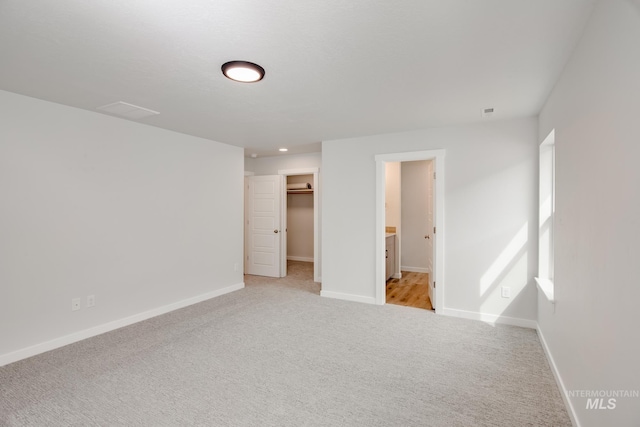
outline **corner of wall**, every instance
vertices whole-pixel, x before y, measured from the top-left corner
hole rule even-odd
[[[576,411],[569,397],[560,373],[549,348],[539,323],[536,323],[535,328],[539,338],[542,347],[552,372],[568,413],[571,419],[572,424],[577,427],[580,427]]]

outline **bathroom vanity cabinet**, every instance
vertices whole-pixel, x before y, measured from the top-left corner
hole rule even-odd
[[[387,281],[392,277],[395,271],[396,256],[395,243],[395,234],[387,233],[386,236],[386,246],[385,250],[386,266],[386,272],[385,276]]]

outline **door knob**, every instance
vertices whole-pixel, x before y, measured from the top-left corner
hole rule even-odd
[[[430,239],[430,236],[429,235],[425,235],[424,238],[426,239]]]
[[[274,232],[275,233],[277,234],[279,231],[280,230],[275,229]]]

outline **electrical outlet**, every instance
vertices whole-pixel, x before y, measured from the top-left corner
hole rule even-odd
[[[75,311],[80,310],[81,306],[81,299],[79,298],[76,298],[72,299],[72,311]]]
[[[502,287],[501,290],[501,296],[504,298],[510,298],[510,287]]]
[[[87,301],[86,304],[88,308],[91,307],[95,306],[95,295],[91,295],[87,297]]]

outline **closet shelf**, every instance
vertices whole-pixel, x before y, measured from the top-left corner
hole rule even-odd
[[[302,189],[300,190],[287,190],[287,194],[313,194],[313,189]]]

